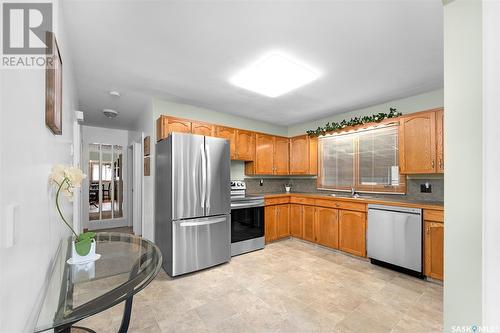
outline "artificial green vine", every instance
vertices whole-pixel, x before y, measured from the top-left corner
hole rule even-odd
[[[401,116],[402,114],[401,112],[397,112],[395,108],[390,108],[390,113],[380,113],[369,116],[358,117],[352,118],[348,121],[344,119],[339,123],[336,122],[328,123],[323,127],[319,127],[315,130],[309,130],[305,132],[310,136],[319,136],[324,135],[328,132],[332,132],[349,127],[371,123],[377,123],[382,121],[388,118],[395,118]]]

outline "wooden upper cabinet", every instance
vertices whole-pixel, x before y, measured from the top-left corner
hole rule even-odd
[[[316,242],[324,246],[337,249],[338,247],[339,236],[338,231],[338,217],[339,211],[336,209],[316,207],[315,226],[315,238]]]
[[[256,142],[255,165],[255,174],[273,174],[274,168],[274,137],[269,135],[262,134],[256,133]]]
[[[216,132],[215,136],[221,138],[228,140],[230,143],[230,156],[231,160],[237,159],[236,158],[236,132],[237,130],[233,128],[221,126],[216,126]]]
[[[304,227],[303,235],[303,239],[309,241],[314,242],[315,240],[315,207],[313,206],[309,206],[305,205],[304,207],[303,205],[303,218],[304,222],[303,223]]]
[[[289,139],[282,137],[274,137],[274,170],[273,174],[280,175],[289,175]]]
[[[290,224],[290,233],[292,237],[303,238],[303,206],[298,204],[291,204],[290,207],[290,218],[289,216]]]
[[[444,224],[436,222],[424,221],[425,236],[424,239],[424,274],[429,277],[436,279],[443,280],[444,278]]]
[[[215,126],[211,124],[200,122],[192,122],[191,133],[200,135],[209,136],[215,136]]]
[[[442,109],[436,112],[436,141],[437,169],[437,173],[444,173],[444,110]]]
[[[284,238],[290,236],[289,215],[290,206],[291,205],[287,204],[276,205],[277,219],[277,238]]]
[[[366,213],[354,211],[343,210],[339,210],[339,249],[346,252],[359,256],[366,257]]]
[[[191,129],[192,123],[188,120],[165,116],[162,115],[158,118],[156,123],[157,131],[157,141],[159,141],[166,138],[170,133],[175,132],[187,133],[191,133]]]
[[[290,139],[290,174],[298,175],[303,174],[317,174],[317,138],[312,138],[307,135],[302,135]]]
[[[255,148],[255,133],[253,132],[238,129],[236,132],[236,148],[235,157],[237,160],[250,161],[254,160]]]
[[[427,111],[403,117],[400,121],[399,136],[399,152],[401,173],[411,174],[426,173],[432,173],[436,172],[436,111]]]

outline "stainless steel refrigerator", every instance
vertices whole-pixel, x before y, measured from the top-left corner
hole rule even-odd
[[[157,143],[156,148],[156,164],[155,241],[162,251],[163,257],[163,268],[171,277],[195,271],[229,261],[231,256],[230,225],[230,163],[229,142],[223,139],[198,135],[179,133],[171,133],[168,138]]]

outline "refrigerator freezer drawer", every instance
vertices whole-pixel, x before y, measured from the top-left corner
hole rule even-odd
[[[172,222],[172,263],[171,276],[176,276],[199,270],[229,261],[231,256],[230,239],[230,215],[218,216],[184,220],[177,220]]]

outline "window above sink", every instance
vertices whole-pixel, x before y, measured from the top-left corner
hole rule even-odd
[[[318,188],[332,190],[349,190],[353,187],[356,191],[367,192],[406,193],[406,177],[400,174],[399,167],[398,134],[399,125],[391,124],[352,132],[319,137],[319,153]]]

